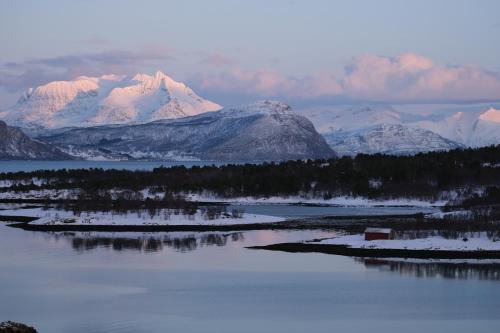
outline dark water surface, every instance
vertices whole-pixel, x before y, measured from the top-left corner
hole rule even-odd
[[[272,231],[181,233],[56,233],[30,232],[7,227],[0,221],[0,320],[15,320],[34,325],[41,333],[144,332],[420,332],[497,332],[500,325],[500,267],[494,264],[443,264],[431,262],[380,262],[323,254],[298,254],[245,249],[245,246],[304,240],[332,236],[333,232],[311,231]]]
[[[0,172],[13,172],[24,171],[26,172],[45,169],[49,170],[68,169],[85,169],[92,168],[115,169],[138,170],[151,170],[160,166],[169,167],[182,165],[188,167],[197,166],[214,165],[218,166],[228,164],[228,162],[206,161],[181,161],[177,162],[173,161],[154,162],[150,161],[0,161]],[[233,162],[234,164],[239,162]]]
[[[322,206],[306,205],[304,206],[292,204],[233,204],[228,207],[229,211],[234,208],[242,209],[247,213],[286,217],[289,218],[304,218],[322,216],[356,216],[379,215],[404,215],[420,213],[435,213],[441,210],[436,207],[390,207],[386,206],[374,207],[364,207]]]

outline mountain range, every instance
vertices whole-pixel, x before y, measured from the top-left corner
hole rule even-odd
[[[356,105],[348,107],[309,109],[301,113],[311,120],[320,134],[324,136],[331,147],[341,155],[355,155],[359,153],[415,154],[420,152],[446,150],[462,147],[478,147],[500,144],[500,110],[495,107],[480,105],[466,111],[446,112],[437,112],[428,114],[410,113],[399,111],[388,105]]]
[[[500,143],[500,110],[493,107],[487,107],[489,108],[466,112],[460,111],[454,113],[448,116],[438,120],[424,120],[413,123],[413,125],[430,130],[440,135],[470,147],[478,147],[491,145]]]
[[[322,136],[318,134],[310,121],[306,118],[296,113],[286,104],[270,101],[262,101],[247,105],[225,109],[215,112],[209,112],[195,116],[169,120],[160,120],[144,124],[104,126],[69,129],[64,132],[40,138],[42,140],[61,148],[67,153],[89,159],[109,158],[111,154],[116,157],[161,160],[181,160],[190,159],[234,161],[239,160],[277,160],[332,157],[336,155]]]
[[[273,160],[328,157],[337,155],[355,155],[359,153],[413,154],[428,151],[446,150],[463,147],[477,147],[500,143],[500,107],[496,105],[482,105],[428,113],[410,112],[384,104],[357,104],[349,106],[332,106],[296,111],[284,103],[272,101],[262,101],[246,105],[226,108],[200,97],[189,87],[158,71],[154,75],[138,74],[134,76],[106,75],[98,77],[82,76],[70,81],[56,81],[27,90],[13,107],[0,113],[0,119],[22,130],[2,125],[5,139],[3,158],[61,158],[75,157],[88,159],[219,160]],[[32,141],[30,151],[25,149],[27,140]],[[33,150],[39,149],[40,155],[35,154]],[[33,138],[29,138],[21,130]]]

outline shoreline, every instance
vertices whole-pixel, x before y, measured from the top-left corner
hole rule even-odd
[[[427,259],[500,259],[500,250],[494,250],[461,251],[445,250],[418,250],[396,249],[382,249],[354,248],[344,245],[318,244],[310,243],[280,243],[262,246],[255,246],[245,247],[248,249],[277,251],[295,253],[318,253],[338,255],[353,257],[368,258],[404,258]]]
[[[370,199],[363,197],[335,197],[327,200],[316,198],[288,197],[240,197],[228,198],[192,195],[188,195],[185,201],[201,205],[271,205],[317,207],[335,207],[358,208],[379,208],[383,207],[392,208],[402,208],[439,209],[446,205],[447,201],[427,201],[423,200],[406,198],[388,199]],[[43,195],[35,195],[29,192],[24,193],[24,197],[20,197],[4,195],[11,192],[0,192],[0,203],[29,203],[34,204],[39,203],[58,203],[77,202],[75,197],[58,196],[63,192],[67,195],[69,190],[62,190],[56,195],[52,195],[57,199],[46,199],[48,193],[43,192]],[[51,191],[49,190],[39,190],[41,191]],[[29,195],[27,199],[25,195]]]
[[[265,230],[315,230],[319,229],[330,230],[344,230],[357,231],[364,228],[369,219],[375,225],[382,225],[396,223],[414,224],[418,222],[422,214],[404,214],[368,215],[328,216],[293,218],[272,222],[212,224],[141,224],[134,225],[118,224],[97,225],[93,224],[44,224],[30,223],[40,219],[40,217],[23,215],[2,215],[2,210],[0,210],[0,223],[3,222],[8,226],[33,231],[111,231],[124,232],[128,231],[149,232],[176,231],[220,231]]]
[[[40,231],[44,232],[59,231],[79,231],[112,232],[157,232],[180,231],[239,231],[262,230],[276,230],[297,229],[293,226],[288,224],[286,220],[281,222],[261,223],[235,224],[219,225],[171,225],[118,225],[114,224],[106,225],[64,225],[32,224],[26,222],[7,224],[7,226],[21,229],[29,231]]]

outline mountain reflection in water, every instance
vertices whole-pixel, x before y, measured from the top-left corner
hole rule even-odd
[[[430,278],[441,277],[447,279],[467,279],[490,280],[500,281],[500,262],[496,260],[495,262],[477,260],[465,261],[466,262],[454,261],[449,262],[443,261],[425,260],[411,261],[407,260],[363,258],[356,258],[355,260],[364,264],[366,268],[373,268],[382,271],[387,271],[404,275],[411,275],[420,278]]]
[[[69,241],[73,249],[79,252],[89,251],[98,248],[108,248],[116,251],[131,250],[146,252],[154,252],[163,250],[165,247],[172,248],[177,251],[184,252],[193,251],[200,247],[209,246],[225,246],[230,242],[236,242],[245,240],[242,232],[225,233],[205,233],[193,234],[188,233],[156,234],[129,234],[125,235],[115,234],[106,234],[102,235],[89,233],[79,233],[65,232],[63,233],[49,233],[50,237],[56,238],[57,240],[62,239]]]

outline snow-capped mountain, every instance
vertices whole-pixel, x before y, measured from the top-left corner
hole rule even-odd
[[[103,126],[73,129],[40,139],[58,146],[69,153],[85,157],[97,158],[106,154],[112,154],[142,159],[170,160],[175,159],[229,160],[276,160],[333,157],[335,154],[308,119],[296,113],[287,104],[271,101],[260,101],[252,104],[205,113],[195,116],[169,120],[162,120],[136,125]]]
[[[397,111],[389,105],[358,105],[360,106],[338,107],[330,107],[315,109],[310,109],[303,112],[303,114],[312,121],[318,131],[323,134],[335,132],[339,130],[348,131],[357,130],[366,127],[382,124],[401,124],[406,115]]]
[[[416,122],[414,125],[427,129],[439,134],[444,137],[458,142],[471,147],[477,147],[486,146],[494,144],[500,144],[500,110],[493,107],[470,112],[457,112],[439,121],[424,121]]]
[[[332,148],[341,155],[354,155],[358,153],[369,153],[410,154],[427,151],[444,150],[466,146],[477,147],[500,143],[500,110],[493,107],[485,107],[484,105],[463,107],[463,110],[454,112],[440,109],[436,111],[421,114],[398,111],[393,107],[385,105],[358,105],[349,107],[343,106],[306,110],[302,113],[310,119]]]
[[[360,153],[369,154],[380,153],[396,155],[404,155],[415,154],[420,152],[448,150],[463,147],[463,146],[453,141],[444,138],[433,132],[416,127],[412,127],[399,124],[380,124],[373,126],[364,128],[359,130],[345,131],[338,131],[324,135],[329,145],[340,155],[355,155]]]
[[[8,126],[2,121],[0,121],[0,159],[31,160],[33,159],[38,160],[62,160],[71,159],[71,157],[58,149],[46,144],[31,139],[23,133],[20,129]]]
[[[46,128],[50,129],[66,127],[79,127],[114,124],[144,123],[161,119],[171,119],[200,114],[206,112],[220,110],[221,106],[198,96],[188,87],[182,83],[175,81],[160,71],[153,76],[142,74],[138,74],[132,77],[113,75],[107,75],[99,77],[89,77],[83,76],[71,81],[56,81],[28,90],[11,109],[0,113],[0,118],[11,124],[25,128],[31,131],[38,128]]]

